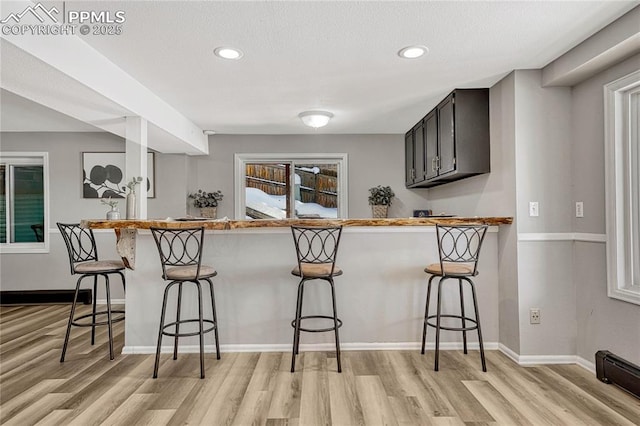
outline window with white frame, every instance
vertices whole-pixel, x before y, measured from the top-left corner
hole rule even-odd
[[[613,82],[605,86],[605,163],[606,187],[607,264],[608,296],[640,305],[640,142],[640,70]]]
[[[49,252],[49,242],[48,229],[49,225],[48,212],[48,154],[31,152],[0,152],[0,250],[4,253],[36,253]]]
[[[347,218],[347,154],[235,154],[235,219],[250,219],[323,218]]]

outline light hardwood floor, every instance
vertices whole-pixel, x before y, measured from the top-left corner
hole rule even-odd
[[[478,352],[442,351],[439,372],[433,372],[433,353],[421,356],[419,351],[389,351],[343,352],[343,374],[336,373],[334,352],[301,352],[295,375],[290,373],[290,353],[224,353],[218,362],[213,354],[206,355],[206,380],[199,379],[198,354],[179,355],[177,362],[163,355],[158,380],[151,379],[154,359],[152,355],[119,355],[123,342],[123,322],[116,326],[116,359],[109,362],[106,328],[99,328],[96,346],[89,345],[89,328],[74,328],[65,364],[58,363],[70,306],[0,307],[0,423],[8,425],[163,425],[167,424],[238,425],[484,425],[625,425],[640,424],[640,400],[611,385],[600,383],[593,374],[577,366],[554,366],[520,367],[498,351],[487,351],[488,373],[481,373]]]

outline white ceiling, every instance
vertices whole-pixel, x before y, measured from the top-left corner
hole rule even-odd
[[[101,1],[97,2],[72,2],[77,10],[124,10],[127,18],[120,36],[80,36],[89,44],[201,128],[229,134],[294,134],[314,132],[301,124],[296,115],[304,110],[321,109],[331,111],[335,116],[328,126],[315,132],[327,133],[403,133],[454,87],[489,87],[513,69],[541,68],[637,5],[639,1],[572,1],[440,2],[306,1],[118,2]],[[429,55],[416,60],[403,60],[395,54],[401,47],[422,43],[430,48]],[[242,60],[230,61],[215,57],[212,50],[219,46],[233,46],[245,52]],[[9,125],[15,114],[2,114],[3,130],[29,125],[24,121]],[[2,110],[17,99],[12,96],[2,96]]]

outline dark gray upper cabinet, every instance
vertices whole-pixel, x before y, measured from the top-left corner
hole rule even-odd
[[[489,89],[456,89],[450,94],[405,135],[405,152],[407,165],[406,186],[411,188],[422,187],[432,187],[490,171],[489,108]]]
[[[406,159],[405,168],[405,183],[407,187],[413,185],[414,181],[415,168],[414,163],[414,142],[413,129],[405,134],[405,161]]]
[[[414,166],[416,171],[414,175],[414,184],[418,184],[424,181],[425,159],[425,154],[424,131],[422,122],[420,122],[413,128],[414,142]]]
[[[405,134],[405,157],[406,161],[405,176],[405,180],[406,186],[412,186],[420,183],[425,180],[425,148],[423,122],[421,120],[415,127]]]
[[[426,154],[425,169],[425,180],[432,179],[438,175],[438,170],[436,166],[436,163],[438,155],[438,131],[437,110],[433,110],[424,118],[425,138],[425,150]]]

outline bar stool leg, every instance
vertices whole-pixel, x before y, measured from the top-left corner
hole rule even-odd
[[[212,281],[208,278],[205,279],[209,283],[211,299],[212,309],[212,313],[214,325],[214,330],[216,350],[216,356],[219,361],[220,358],[219,340],[218,335],[218,326],[216,308],[214,293],[214,287]]]
[[[81,276],[78,280],[76,286],[74,297],[68,323],[60,361],[61,363],[64,362],[66,352],[68,344],[69,338],[76,307],[76,304],[79,292],[80,285],[82,280],[86,276]]]
[[[463,288],[462,279],[460,278],[458,279],[459,283],[460,300],[461,312],[461,316],[462,328],[466,328],[465,315],[464,305]],[[466,354],[468,353],[467,348],[467,339],[466,330],[462,330],[463,336],[463,353]]]
[[[97,294],[97,286],[98,276],[94,275],[93,291],[92,304],[93,308],[92,313],[92,317],[91,340],[91,345],[93,346],[95,342],[95,328],[96,316]]]
[[[117,272],[120,276],[122,281],[123,291],[124,292],[126,293],[126,289],[125,276],[122,272],[118,271]]]
[[[421,354],[424,355],[425,353],[426,338],[427,330],[428,313],[429,311],[430,297],[432,281],[437,276],[432,275],[428,281],[428,286],[427,291],[425,311],[423,327]]]
[[[295,360],[298,353],[299,342],[300,332],[300,320],[302,310],[303,290],[304,284],[306,280],[302,279],[299,284],[298,289],[295,320],[294,337],[292,355],[291,373],[295,372]]]
[[[200,361],[201,379],[205,379],[204,362],[204,335],[203,312],[202,291],[200,283],[197,279],[194,283],[196,284],[198,295],[199,319],[199,335],[200,357]]]
[[[331,289],[333,309],[333,314],[335,337],[336,350],[337,364],[337,370],[340,374],[341,370],[341,357],[339,339],[338,323],[337,316],[336,301],[334,283],[332,278],[328,278],[328,282],[330,283]]]
[[[483,373],[487,371],[486,366],[482,336],[480,323],[478,306],[477,301],[475,289],[473,282],[469,279],[465,279],[470,284],[472,291],[474,307],[477,327],[479,344],[481,359]]]
[[[442,287],[443,281],[447,278],[441,277],[438,284],[437,314],[436,315],[436,333],[435,352],[435,356],[434,371],[439,371],[439,350],[440,336],[441,314],[441,303]]]
[[[305,278],[305,281],[302,286],[300,296],[300,307],[299,318],[301,318],[302,318],[303,314],[304,288],[304,283],[305,285],[307,281]],[[300,336],[301,332],[302,331],[298,330],[298,335],[296,344],[295,349],[295,354],[299,356]],[[301,319],[300,320],[299,328],[301,328]]]
[[[157,378],[159,366],[161,345],[162,341],[165,318],[166,308],[169,289],[177,282],[173,282],[166,286],[164,293],[162,309],[158,335],[158,338],[156,354],[154,368],[153,379]]]
[[[178,296],[177,303],[176,322],[176,326],[174,340],[174,346],[173,359],[177,361],[178,343],[179,338],[178,336],[179,332],[181,307],[182,293],[182,288],[183,284],[181,281],[178,285]]]
[[[113,345],[112,317],[111,303],[110,292],[110,288],[108,275],[104,275],[105,281],[106,294],[107,308],[107,320],[109,340],[109,344],[110,360],[114,360]]]

